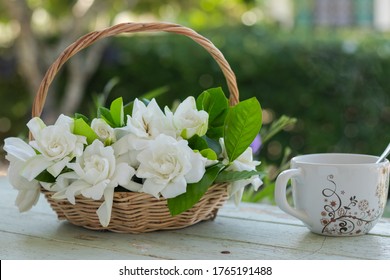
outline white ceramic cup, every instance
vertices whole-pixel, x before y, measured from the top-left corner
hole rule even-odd
[[[380,163],[375,163],[378,157],[369,155],[351,154],[329,154],[312,154],[293,157],[290,163],[292,168],[279,174],[276,181],[275,194],[276,204],[284,211],[302,221],[312,232],[324,235],[335,236],[349,236],[366,234],[371,230],[382,215],[386,204],[389,185],[389,175],[390,165],[387,159]],[[286,187],[291,178],[292,194],[294,207],[290,206],[286,197]]]

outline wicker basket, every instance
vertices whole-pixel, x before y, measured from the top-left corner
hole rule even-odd
[[[201,200],[190,209],[176,216],[171,216],[168,209],[166,198],[157,199],[148,194],[131,192],[115,192],[110,223],[107,227],[102,227],[96,212],[102,202],[86,198],[80,195],[76,197],[76,204],[74,205],[65,200],[52,199],[53,192],[42,189],[43,193],[60,220],[66,219],[73,224],[95,230],[106,230],[125,233],[136,233],[183,228],[201,221],[215,218],[218,210],[228,198],[227,191],[227,184],[216,184],[211,186]],[[164,31],[184,35],[192,39],[208,51],[220,67],[226,79],[230,94],[229,99],[230,105],[238,104],[239,96],[235,75],[222,54],[211,42],[191,29],[176,24],[164,23],[122,23],[103,30],[89,33],[80,38],[64,50],[47,71],[41,83],[33,103],[32,112],[32,117],[39,117],[42,113],[49,87],[59,70],[66,61],[81,50],[91,45],[100,39],[123,33],[132,33],[144,31]]]

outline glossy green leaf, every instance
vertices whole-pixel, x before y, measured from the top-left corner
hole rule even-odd
[[[167,204],[170,212],[172,216],[177,215],[189,209],[198,202],[208,189],[213,183],[218,174],[225,166],[221,164],[217,164],[207,169],[205,174],[201,180],[198,183],[188,184],[186,193],[184,193],[176,197],[167,200]]]
[[[111,114],[110,110],[104,107],[99,107],[98,112],[98,117],[99,117],[105,120],[111,127],[115,127],[115,123]]]
[[[224,138],[225,145],[229,161],[232,162],[242,154],[249,146],[253,141],[260,130],[262,123],[262,113],[260,104],[255,97],[253,97],[238,104],[230,109],[227,115],[225,123]]]
[[[49,183],[54,183],[56,180],[57,179],[46,170],[45,170],[43,171],[38,175],[35,178],[37,181]]]
[[[264,172],[259,171],[255,170],[250,170],[252,171],[224,171],[220,172],[218,176],[215,181],[217,183],[228,182],[232,182],[240,180],[247,179],[251,178],[251,177],[256,175],[262,177],[264,176]]]
[[[201,155],[206,158],[210,160],[217,160],[218,158],[216,152],[209,148],[206,149],[204,149],[200,151]]]
[[[223,137],[224,133],[224,126],[219,126],[221,127],[213,127],[209,128],[206,134],[207,136],[208,137],[212,139],[218,140]]]
[[[202,137],[198,136],[200,135],[195,134],[194,136],[187,140],[188,142],[189,147],[193,150],[203,150],[209,148],[207,141]]]
[[[228,108],[228,100],[221,88],[212,88],[207,90],[200,94],[196,101],[197,109],[206,111],[209,115],[209,122],[213,123],[217,119],[222,115],[223,115]],[[222,125],[224,123],[219,120],[221,122],[218,124]]]
[[[84,119],[84,121],[88,123],[89,121],[88,117],[84,115],[79,113],[75,113],[74,118],[75,119],[79,119],[80,118]]]
[[[131,102],[125,105],[123,109],[124,109],[124,114],[125,116],[129,115],[132,116],[132,113],[134,105],[134,101]]]
[[[212,149],[217,155],[220,155],[222,152],[222,148],[218,140],[211,138],[206,135],[206,136],[201,137],[206,140],[208,147]]]
[[[87,139],[87,143],[90,144],[96,139],[98,138],[97,134],[93,131],[91,127],[86,123],[84,119],[80,118],[79,119],[75,119],[74,124],[74,129],[73,133],[79,135],[85,136]]]
[[[228,110],[229,106],[228,104],[228,100],[223,92],[221,88],[213,88],[205,91],[198,97],[196,102],[198,110],[202,110],[206,111],[209,115],[208,135],[210,138],[217,139],[223,136],[223,127]]]
[[[124,124],[124,116],[123,101],[122,97],[119,97],[112,102],[110,106],[110,110],[111,116],[115,125],[115,127],[122,127]]]

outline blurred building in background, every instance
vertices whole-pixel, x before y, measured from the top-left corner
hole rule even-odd
[[[267,3],[269,15],[283,26],[288,27],[300,27],[309,28],[314,26],[323,27],[347,27],[370,28],[385,32],[390,30],[390,0],[272,0]]]

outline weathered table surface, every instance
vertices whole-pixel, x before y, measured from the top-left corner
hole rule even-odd
[[[227,259],[342,259],[390,259],[390,219],[382,219],[368,235],[356,237],[325,237],[311,233],[297,220],[284,213],[276,207],[262,204],[242,203],[238,208],[228,203],[222,208],[214,221],[206,221],[181,230],[164,231],[135,235],[93,231],[74,226],[67,222],[57,220],[56,216],[42,196],[37,205],[28,212],[20,214],[14,204],[16,193],[9,184],[6,177],[0,177],[0,259],[123,259],[212,259],[216,260]]]

